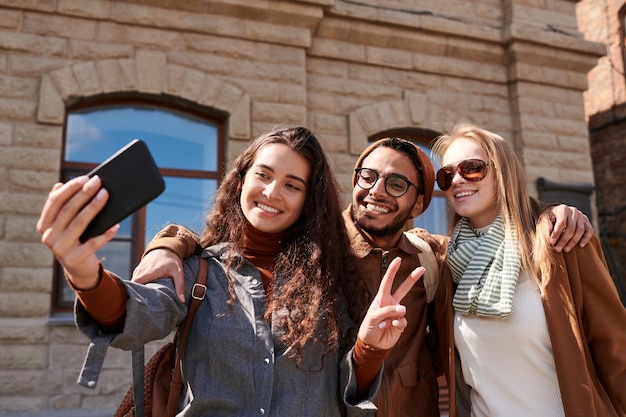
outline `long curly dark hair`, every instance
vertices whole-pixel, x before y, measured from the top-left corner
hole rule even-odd
[[[354,262],[348,238],[341,214],[341,201],[337,185],[322,148],[314,134],[304,127],[295,127],[275,130],[260,136],[234,161],[233,168],[227,173],[217,191],[213,210],[207,217],[205,230],[201,238],[201,245],[205,247],[224,242],[229,242],[227,269],[237,267],[242,260],[242,244],[248,223],[241,208],[240,199],[242,188],[242,180],[253,163],[259,149],[269,144],[283,144],[301,155],[310,163],[311,171],[303,211],[298,220],[286,230],[285,248],[278,256],[275,262],[273,295],[267,306],[266,319],[273,314],[275,321],[278,317],[282,342],[292,348],[293,356],[301,360],[303,346],[310,341],[322,342],[328,346],[326,354],[349,342],[352,336],[342,334],[339,318],[346,298],[348,303],[348,311],[354,323],[358,323],[363,306],[355,297],[358,285],[354,272]],[[235,298],[232,281],[230,282],[231,298]],[[289,313],[277,315],[278,309]]]

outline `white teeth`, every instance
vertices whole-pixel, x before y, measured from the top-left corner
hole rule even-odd
[[[472,195],[476,192],[472,191],[466,191],[462,192],[455,194],[455,197],[458,198]]]
[[[277,214],[281,212],[280,211],[276,209],[260,203],[258,203],[257,206],[258,207],[263,210],[273,214]]]
[[[371,204],[366,204],[366,208],[369,210],[374,211],[378,213],[385,214],[389,212],[390,211],[386,208],[379,206]]]

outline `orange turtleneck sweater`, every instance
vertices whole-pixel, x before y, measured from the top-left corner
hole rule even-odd
[[[243,254],[259,271],[261,275],[267,297],[270,298],[272,289],[273,275],[276,257],[285,248],[284,239],[287,234],[283,232],[275,233],[268,233],[260,231],[250,225],[248,225],[246,234],[243,241]]]

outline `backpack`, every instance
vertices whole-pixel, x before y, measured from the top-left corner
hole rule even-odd
[[[404,232],[404,234],[415,247],[421,250],[418,256],[420,264],[426,269],[422,278],[426,290],[427,302],[430,303],[434,298],[438,283],[439,267],[434,252],[428,243],[415,234]]]
[[[206,286],[208,262],[205,258],[198,257],[199,261],[198,275],[192,293],[188,313],[182,328],[178,328],[173,342],[168,343],[159,349],[144,366],[144,351],[133,352],[132,360],[133,364],[133,384],[127,392],[115,413],[113,417],[173,417],[178,411],[179,403],[183,387],[181,365],[181,353],[184,347],[190,325],[201,302],[206,294]]]

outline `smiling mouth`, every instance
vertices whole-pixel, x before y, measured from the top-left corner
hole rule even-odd
[[[470,196],[475,194],[477,192],[475,191],[462,191],[464,192],[460,192],[454,195],[455,198],[460,198]]]
[[[381,214],[385,214],[389,213],[390,209],[381,206],[370,203],[365,203],[364,205],[367,210],[375,212]]]
[[[278,210],[272,207],[265,205],[261,203],[257,203],[257,207],[269,213],[274,214],[279,214],[280,212],[280,210]]]

